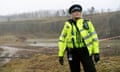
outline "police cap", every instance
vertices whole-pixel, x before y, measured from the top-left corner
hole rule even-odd
[[[82,11],[82,6],[78,4],[76,4],[72,5],[69,9],[69,12],[70,14],[75,11],[83,12]]]

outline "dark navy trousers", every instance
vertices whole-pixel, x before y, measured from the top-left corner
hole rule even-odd
[[[92,56],[89,56],[89,55],[88,51],[86,47],[82,47],[84,48],[75,48],[71,49],[67,48],[67,54],[69,63],[70,69],[71,72],[80,72],[81,71],[80,66],[80,62],[82,64],[84,71],[85,72],[96,72],[95,66],[92,59]],[[73,55],[72,56],[72,60],[69,60],[69,54]],[[68,49],[69,49],[69,50],[68,51]]]

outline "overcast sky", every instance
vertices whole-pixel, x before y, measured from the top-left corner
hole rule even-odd
[[[98,10],[103,9],[107,9],[109,8],[113,10],[117,10],[119,8],[120,10],[120,0],[0,0],[0,15],[5,15],[17,13],[29,12],[43,10],[48,10],[63,9],[67,9],[72,5],[78,3],[76,4],[80,4],[82,5],[84,10],[86,10],[91,7],[94,6],[96,10],[97,8],[97,10],[100,9]]]

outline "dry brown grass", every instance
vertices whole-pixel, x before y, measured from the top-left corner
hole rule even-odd
[[[67,61],[66,57],[65,60],[64,66],[61,66],[58,62],[58,58],[57,56],[52,54],[50,55],[40,54],[38,54],[34,56],[29,59],[18,59],[14,60],[0,68],[0,72],[69,72],[69,67]],[[120,61],[119,63],[120,59],[120,56],[116,56],[110,57],[110,56],[108,57],[102,57],[99,63],[96,64],[97,70],[97,72],[120,72]]]
[[[24,57],[22,58],[15,59],[4,65],[5,66],[0,67],[0,72],[70,72],[69,69],[69,67],[66,56],[65,56],[64,60],[64,64],[65,65],[61,66],[58,61],[57,50],[59,49],[55,48],[39,47],[34,47],[34,48],[31,46],[15,46],[17,47],[33,50],[39,51],[39,54],[38,52],[30,51],[21,51],[16,54],[19,54]],[[120,47],[119,49],[120,45],[119,44],[120,40],[107,40],[109,41],[105,41],[101,43],[101,60],[96,64],[97,72],[120,72]],[[30,56],[28,58],[24,58],[25,54],[26,55]]]

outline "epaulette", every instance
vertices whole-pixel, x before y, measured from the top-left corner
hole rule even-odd
[[[87,29],[88,31],[89,28],[88,23],[89,19],[84,19],[83,24],[83,28]]]

